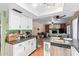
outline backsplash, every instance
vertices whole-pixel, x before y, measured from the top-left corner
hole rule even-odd
[[[32,32],[32,30],[7,30],[7,34],[14,33],[19,32],[17,31],[26,32]]]

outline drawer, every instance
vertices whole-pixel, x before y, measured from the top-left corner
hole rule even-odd
[[[19,50],[23,48],[24,46],[24,42],[21,43],[13,45],[13,50],[17,50],[15,49]]]

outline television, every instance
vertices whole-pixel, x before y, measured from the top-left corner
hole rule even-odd
[[[62,34],[62,33],[66,33],[67,32],[63,29],[59,29],[59,33]]]
[[[53,34],[57,34],[57,29],[53,29],[52,32]]]
[[[54,29],[52,30],[52,34],[58,34],[56,33],[62,34],[67,32],[65,30],[60,28],[61,29]]]

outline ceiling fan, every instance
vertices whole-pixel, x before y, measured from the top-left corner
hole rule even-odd
[[[52,17],[55,18],[53,19],[59,20],[63,19],[66,15],[61,15],[63,16],[57,15]]]
[[[61,21],[59,20],[65,19],[66,15],[61,15],[63,16],[58,15],[54,15],[56,16],[53,16],[51,22],[52,24],[56,22],[57,21]]]

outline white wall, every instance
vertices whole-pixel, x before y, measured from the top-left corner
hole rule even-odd
[[[76,19],[72,21],[72,25],[73,33],[73,39],[77,39],[77,26],[78,18],[76,18]]]
[[[32,33],[33,35],[37,35],[38,32],[44,32],[45,31],[45,27],[44,24],[43,24],[33,21],[33,28]],[[38,31],[37,28],[41,29]]]

